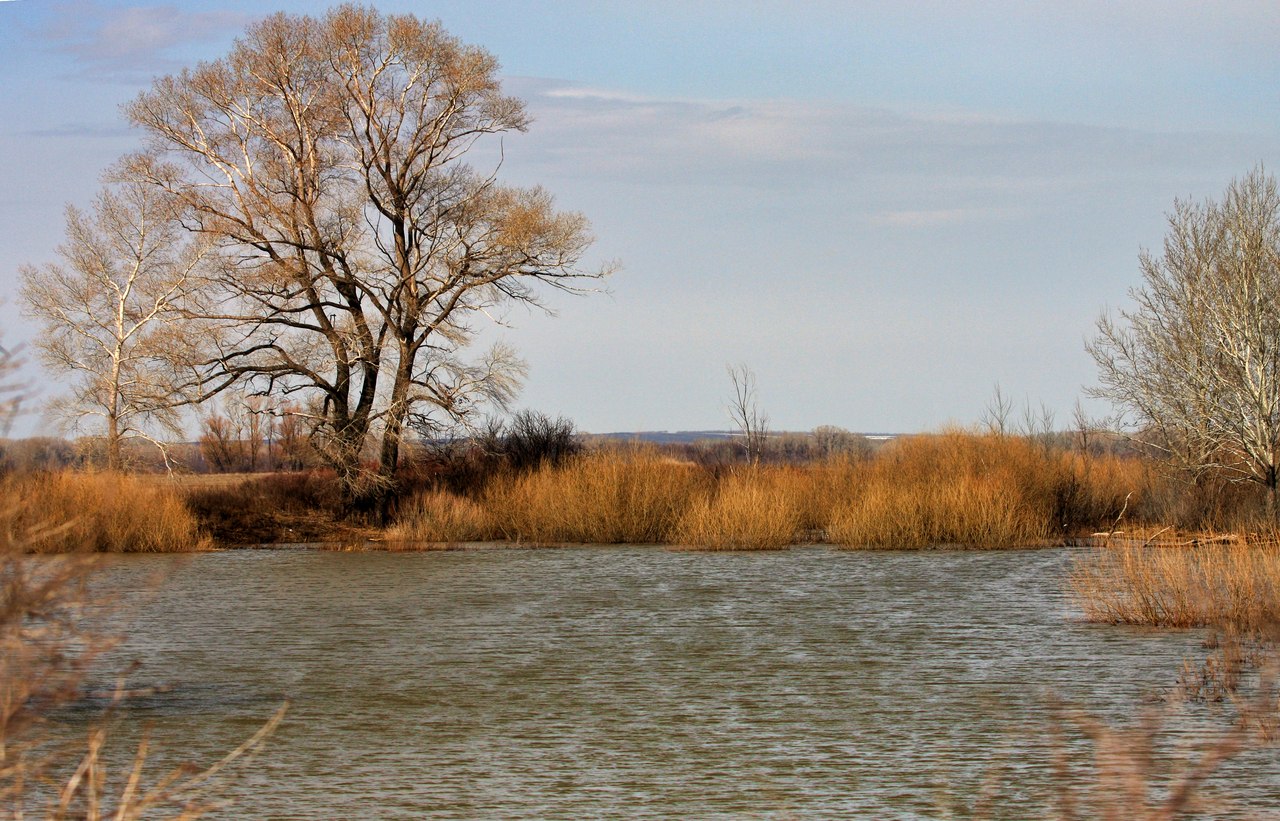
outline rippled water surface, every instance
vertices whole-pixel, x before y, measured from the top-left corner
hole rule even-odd
[[[283,550],[226,552],[185,558],[118,557],[110,570],[132,620],[122,657],[140,662],[134,683],[172,682],[171,691],[129,703],[125,715],[153,724],[158,766],[180,759],[208,763],[252,733],[287,695],[293,706],[263,756],[228,789],[237,802],[227,818],[937,817],[969,803],[997,766],[1007,818],[1032,815],[1048,788],[1052,747],[1044,722],[1053,695],[1079,703],[1112,721],[1131,717],[1149,693],[1172,685],[1182,657],[1199,653],[1200,635],[1083,625],[1062,591],[1067,552],[845,552],[816,548],[774,553],[686,553],[647,547],[352,554]],[[1247,759],[1223,774],[1220,787],[1257,806],[1280,802],[1276,768],[1269,755]],[[1183,722],[1211,721],[1210,708],[1196,708]]]

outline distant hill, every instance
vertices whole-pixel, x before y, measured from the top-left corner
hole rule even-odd
[[[737,431],[715,430],[705,430],[701,431],[654,431],[614,432],[583,435],[589,438],[595,438],[615,440],[648,442],[658,444],[684,444],[701,441],[716,440],[734,440],[742,435]],[[858,435],[874,440],[885,440],[895,438],[901,434],[893,433],[858,433]],[[793,432],[783,431],[771,431],[770,435],[781,435]]]

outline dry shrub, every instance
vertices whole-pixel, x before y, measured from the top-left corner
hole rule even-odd
[[[1175,526],[1184,530],[1207,532],[1245,532],[1265,530],[1273,526],[1274,522],[1267,509],[1266,491],[1261,485],[1251,482],[1230,481],[1228,477],[1213,473],[1205,473],[1193,477],[1164,467],[1144,518],[1148,521]]]
[[[0,506],[9,512],[0,514],[0,528],[11,534],[24,533],[27,549],[42,552],[88,551],[107,552],[180,552],[207,549],[210,540],[201,533],[196,520],[178,492],[164,481],[115,473],[80,473],[68,471],[10,476],[0,481]]]
[[[494,539],[494,529],[486,510],[471,499],[444,491],[427,490],[419,492],[401,503],[396,523],[386,531],[385,537],[389,542],[401,544],[440,543],[454,543],[489,540]]]
[[[1124,509],[1134,510],[1152,482],[1151,472],[1139,460],[1073,453],[1028,438],[950,431],[939,434],[908,437],[887,444],[873,460],[824,469],[849,483],[843,491],[834,488],[827,528],[830,541],[851,546],[913,548],[943,545],[1002,547],[1029,545],[1099,527],[1113,520]]]
[[[951,544],[990,547],[1022,545],[1043,539],[1052,534],[1057,472],[1044,450],[1023,439],[990,435],[982,436],[953,431],[934,436],[913,436],[890,443],[874,461],[867,463],[849,502],[834,511],[827,533],[833,542],[853,546],[900,548]]]
[[[695,500],[685,512],[672,533],[671,540],[679,545],[717,549],[778,549],[792,544],[802,523],[803,473],[793,470],[772,470],[765,468],[753,468],[734,473],[721,480],[714,495]]]
[[[522,475],[510,476],[491,484],[482,499],[498,533],[511,540],[541,543],[659,543],[664,541],[685,510],[695,499],[708,493],[710,482],[704,470],[660,456],[650,449],[639,449],[594,452]]]
[[[1166,494],[1167,477],[1161,475],[1149,461],[1132,456],[1090,455],[1071,451],[1060,453],[1052,466],[1058,471],[1053,480],[1055,490],[1055,523],[1065,536],[1089,531],[1114,523],[1123,513],[1129,521],[1148,521],[1152,515],[1154,500]]]
[[[1280,621],[1280,547],[1273,545],[1215,544],[1156,546],[1147,544],[1096,548],[1075,559],[1071,575],[1071,586],[1087,618],[1099,622],[1183,627],[1202,626],[1229,626],[1243,630],[1253,630]]]
[[[219,544],[304,543],[351,536],[358,525],[344,521],[338,480],[332,471],[312,470],[300,472],[269,474],[251,474],[183,477],[181,481],[186,502],[206,530]]]

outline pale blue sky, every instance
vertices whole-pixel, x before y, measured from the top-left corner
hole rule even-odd
[[[378,8],[440,19],[451,32],[498,55],[510,89],[526,98],[536,121],[530,133],[506,138],[504,174],[512,183],[541,183],[594,222],[597,258],[623,262],[607,296],[553,299],[558,318],[518,315],[500,335],[520,348],[532,366],[522,405],[571,416],[587,431],[725,427],[726,363],[746,362],[757,371],[762,403],[779,429],[835,424],[858,430],[912,431],[977,420],[997,381],[1010,394],[1056,408],[1061,422],[1095,371],[1082,345],[1100,311],[1123,304],[1141,247],[1159,245],[1173,198],[1216,196],[1233,177],[1280,158],[1280,4],[1261,2],[936,2],[493,2],[379,2]],[[87,203],[106,164],[136,144],[117,110],[153,76],[221,55],[246,21],[267,11],[319,11],[314,4],[218,1],[144,5],[127,2],[0,1],[0,291],[11,303],[0,311],[6,344],[31,337],[13,306],[20,263],[46,261],[61,238],[63,206]]]

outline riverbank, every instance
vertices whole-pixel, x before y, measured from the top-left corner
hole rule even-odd
[[[1275,541],[1275,529],[1258,523],[1259,505],[1236,486],[1181,485],[1138,455],[1050,446],[1036,439],[953,431],[892,441],[875,452],[796,463],[698,462],[655,447],[605,447],[517,469],[502,463],[420,465],[407,472],[383,527],[345,510],[335,477],[322,471],[179,477],[66,472],[11,475],[0,480],[0,530],[18,535],[31,552],[187,552],[270,544],[314,544],[345,551],[417,551],[481,543],[520,546],[583,544],[644,544],[694,550],[768,550],[818,542],[853,550],[1103,545],[1077,573],[1076,592],[1090,618],[1102,621],[1175,625],[1210,623],[1232,613],[1253,622],[1258,611],[1247,596],[1280,600],[1280,566],[1245,558]],[[1205,562],[1195,556],[1214,546],[1232,547],[1231,561]]]
[[[817,460],[747,463],[725,459],[702,461],[676,450],[642,446],[597,447],[570,457],[518,465],[465,453],[407,466],[392,495],[388,520],[378,523],[345,508],[335,476],[320,470],[268,474],[137,476],[70,472],[11,475],[0,482],[0,525],[15,532],[56,528],[36,549],[88,549],[109,552],[205,549],[270,543],[371,542],[404,549],[480,541],[522,544],[661,544],[702,549],[774,549],[802,543],[826,542],[848,548],[1007,547],[1075,543],[1119,530],[1140,539],[1161,531],[1217,538],[1223,533],[1248,535],[1260,531],[1258,502],[1237,485],[1183,484],[1133,453],[1064,447],[1033,438],[950,432],[897,439],[875,450]]]

